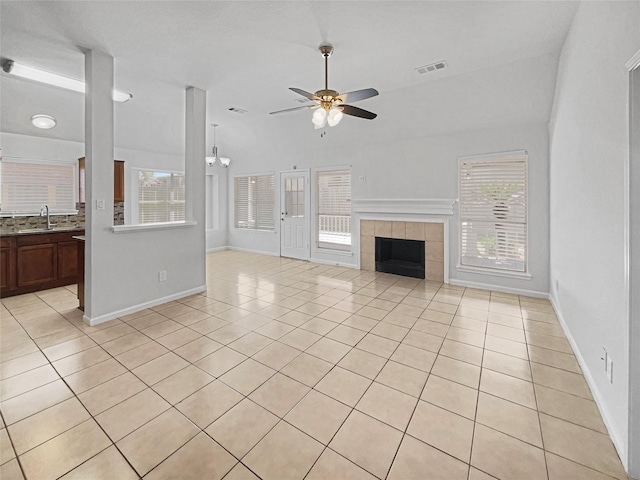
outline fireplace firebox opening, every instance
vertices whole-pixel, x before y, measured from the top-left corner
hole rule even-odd
[[[375,267],[376,271],[423,279],[425,278],[425,241],[386,238],[382,237],[375,237]]]

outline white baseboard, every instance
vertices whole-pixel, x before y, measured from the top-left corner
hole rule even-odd
[[[231,247],[227,246],[219,246],[221,247],[217,247],[211,248],[206,250],[206,253],[209,253],[231,249]]]
[[[258,250],[242,248],[241,247],[229,246],[230,247],[226,247],[231,250],[244,252],[248,253],[263,254],[261,255],[275,256],[279,257],[280,256],[279,252],[271,252]]]
[[[358,269],[358,266],[354,264],[348,263],[339,262],[323,259],[314,258],[310,258],[309,261],[313,263],[321,264],[338,266],[356,269]]]
[[[507,287],[482,283],[478,282],[474,282],[450,278],[448,283],[452,285],[481,289],[486,290],[490,290],[507,293],[532,297],[549,299],[549,293],[530,290]]]
[[[549,299],[555,311],[560,324],[581,368],[584,377],[592,393],[595,402],[601,414],[602,418],[625,469],[628,470],[628,462],[626,444],[613,422],[607,406],[580,350],[563,316],[556,297],[553,291],[549,295]]]
[[[206,284],[189,290],[183,291],[160,298],[149,301],[130,307],[96,317],[90,318],[85,315],[83,316],[83,320],[91,326],[93,326],[130,314],[155,306],[192,295],[206,291]]]

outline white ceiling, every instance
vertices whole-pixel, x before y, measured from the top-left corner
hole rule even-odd
[[[270,116],[267,112],[300,106],[289,86],[313,92],[323,87],[323,60],[316,48],[325,41],[336,47],[329,66],[329,87],[342,92],[371,87],[378,89],[381,95],[357,104],[380,115],[373,121],[351,118],[343,119],[341,134],[352,139],[364,128],[377,134],[416,136],[468,128],[463,119],[483,124],[483,112],[500,103],[492,122],[548,121],[558,56],[577,6],[576,2],[548,1],[293,1],[112,2],[92,1],[1,2],[2,57],[75,78],[83,79],[83,48],[98,48],[115,57],[115,87],[134,94],[133,101],[116,105],[116,144],[121,147],[181,154],[184,147],[184,87],[195,86],[208,91],[207,123],[219,123],[218,146],[222,146],[271,138],[276,130],[305,136],[314,133],[306,111]],[[83,96],[1,74],[2,131],[83,141]],[[60,123],[51,131],[38,131],[28,123],[34,113],[54,114]],[[441,60],[447,60],[447,70],[425,75],[416,74],[414,68]],[[249,111],[241,116],[226,110],[232,106]],[[446,115],[451,102],[458,109],[458,115]]]

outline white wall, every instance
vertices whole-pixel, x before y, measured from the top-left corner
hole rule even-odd
[[[458,198],[457,158],[463,156],[525,149],[529,154],[529,279],[514,278],[458,272],[459,236],[456,218],[451,219],[450,245],[450,281],[470,285],[481,285],[545,296],[549,290],[548,141],[547,123],[551,109],[557,69],[557,55],[546,55],[438,81],[429,82],[401,91],[386,92],[359,105],[380,114],[374,121],[348,118],[320,139],[320,131],[313,129],[308,111],[264,118],[243,141],[238,141],[225,151],[234,159],[229,169],[229,246],[279,255],[279,234],[237,230],[233,228],[233,175],[275,172],[278,193],[279,172],[293,167],[314,169],[320,167],[352,165],[353,199]],[[352,257],[324,255],[312,250],[312,258],[349,265],[358,265],[357,247]],[[359,177],[365,175],[366,181],[360,182]]]
[[[228,245],[227,236],[227,225],[228,221],[227,198],[228,169],[217,164],[205,167],[207,176],[214,176],[217,184],[217,191],[207,192],[207,199],[211,200],[211,204],[207,204],[207,208],[213,208],[213,212],[207,211],[207,215],[211,215],[213,218],[217,217],[217,225],[214,225],[215,228],[207,228],[206,233],[206,247],[208,251],[224,248]]]
[[[3,156],[19,157],[26,158],[46,160],[54,160],[72,163],[77,162],[77,159],[83,156],[85,151],[83,143],[39,137],[17,134],[0,132],[0,144]]]
[[[597,400],[618,451],[626,465],[628,414],[628,345],[629,325],[626,311],[624,247],[625,241],[625,168],[628,152],[628,73],[624,65],[640,48],[640,2],[581,2],[561,55],[553,112],[550,121],[550,259],[552,298],[573,340],[586,377]],[[614,361],[614,381],[609,384],[601,359],[603,347]]]

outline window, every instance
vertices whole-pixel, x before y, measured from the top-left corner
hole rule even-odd
[[[235,228],[259,230],[275,231],[274,208],[275,174],[237,177],[234,180],[235,218]]]
[[[138,170],[138,219],[136,223],[142,224],[164,222],[185,221],[185,187],[184,174],[158,171]]]
[[[526,272],[527,240],[527,156],[524,152],[459,159],[459,184],[461,235],[461,265],[516,272]]]
[[[75,164],[21,159],[9,159],[5,156],[0,163],[0,211],[4,214],[39,214],[42,205],[47,204],[51,213],[76,213],[76,169]]]
[[[317,240],[319,248],[348,249],[351,245],[351,170],[342,170],[330,170],[317,172],[317,228],[318,236]]]

